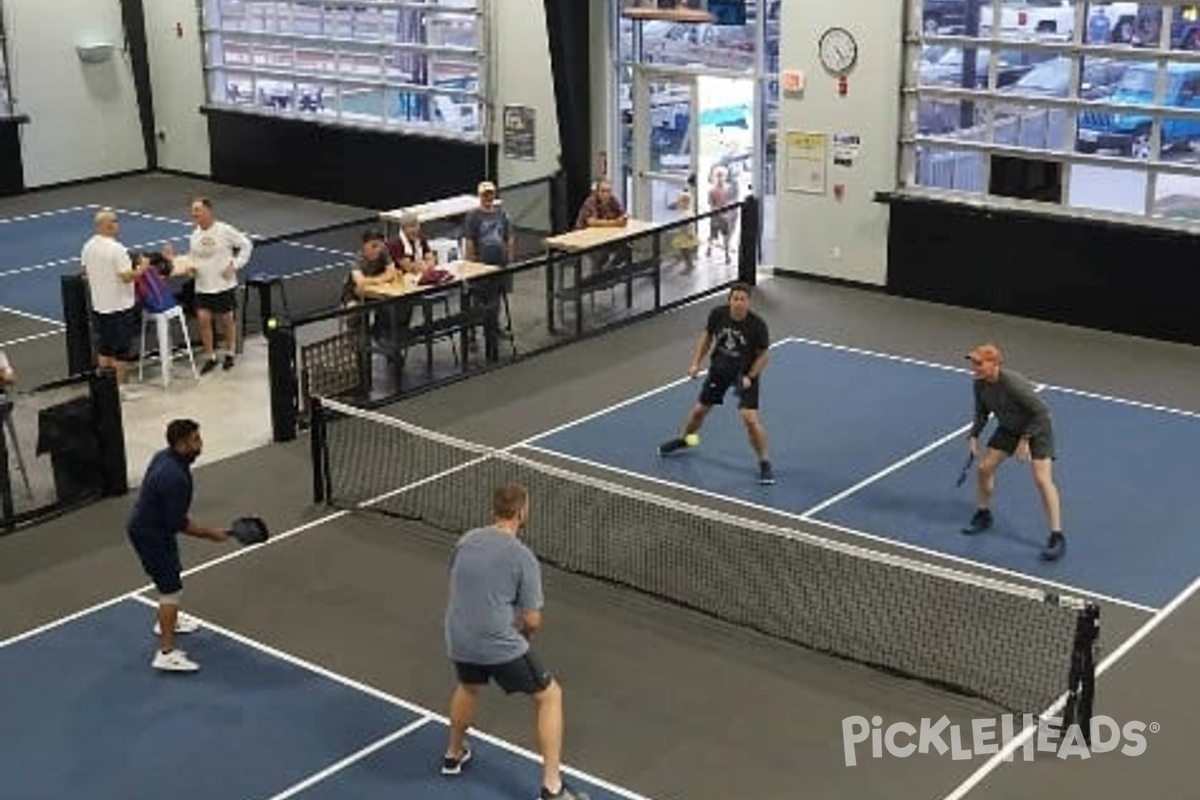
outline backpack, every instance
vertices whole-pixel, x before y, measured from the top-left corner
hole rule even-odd
[[[169,286],[167,279],[155,267],[145,271],[135,279],[135,290],[137,298],[145,310],[151,313],[160,313],[168,311],[176,307],[177,301]]]

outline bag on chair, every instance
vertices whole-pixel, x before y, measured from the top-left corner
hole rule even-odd
[[[163,313],[177,306],[177,301],[165,277],[157,269],[148,269],[135,279],[135,290],[139,301],[145,310],[151,313]]]

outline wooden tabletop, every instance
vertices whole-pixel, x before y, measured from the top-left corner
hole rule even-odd
[[[405,274],[402,279],[386,283],[375,284],[364,287],[363,291],[365,295],[377,298],[388,298],[419,294],[428,291],[435,290],[457,285],[462,281],[480,277],[498,271],[496,266],[481,263],[459,260],[436,267],[451,272],[455,277],[451,280],[436,284],[417,284],[415,274]]]
[[[613,241],[651,230],[656,226],[650,222],[629,218],[625,225],[620,227],[598,226],[579,229],[547,238],[544,243],[548,248],[570,252],[585,250]]]

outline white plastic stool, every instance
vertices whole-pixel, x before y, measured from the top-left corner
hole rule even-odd
[[[445,238],[432,239],[428,242],[430,249],[436,254],[438,265],[444,265],[459,260],[461,251],[459,244],[456,240]]]
[[[189,360],[194,378],[198,381],[200,377],[198,372],[182,306],[177,306],[166,311],[157,313],[143,312],[138,371],[139,383],[142,379],[146,353],[146,328],[152,322],[156,325],[158,348],[163,387],[168,387],[170,383],[171,364],[173,359],[169,324],[172,319],[178,320],[185,343]]]

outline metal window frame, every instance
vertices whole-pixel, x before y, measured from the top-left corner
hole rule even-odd
[[[347,36],[342,32],[325,36],[296,30],[246,30],[226,24],[224,0],[195,0],[198,25],[201,35],[201,63],[207,106],[217,109],[226,109],[273,118],[281,117],[330,126],[396,132],[420,136],[481,143],[491,142],[494,123],[494,100],[492,96],[495,45],[491,30],[492,0],[477,0],[473,8],[446,6],[418,0],[353,0],[353,6],[401,11],[430,11],[442,16],[456,16],[476,21],[478,47],[472,48],[423,44],[382,38],[378,27],[365,37]],[[379,114],[346,115],[339,102],[335,113],[314,113],[296,108],[271,108],[234,102],[214,92],[214,75],[250,75],[252,93],[259,77],[290,85],[315,84],[330,89],[340,98],[343,89],[395,90],[428,97],[443,96],[474,99],[477,124],[471,132],[434,121],[419,125],[389,116],[381,107]],[[391,79],[383,60],[385,56],[395,54],[420,55],[436,62],[473,67],[476,89],[452,89]],[[272,44],[291,49],[292,67],[229,63],[223,55],[227,43],[247,47],[251,54]],[[339,57],[348,50],[369,57],[375,49],[380,55],[379,73],[341,73]],[[311,6],[320,11],[327,5],[349,5],[341,0],[315,3],[310,0],[274,0],[253,5],[271,6],[290,25],[297,17],[296,8]],[[339,70],[297,68],[296,50],[325,50]]]
[[[1161,146],[1163,125],[1166,119],[1200,120],[1200,110],[1163,105],[1168,86],[1167,64],[1200,64],[1200,51],[1171,49],[1171,29],[1178,2],[1156,3],[1161,10],[1159,41],[1155,47],[1084,43],[1089,0],[1070,0],[1075,15],[1072,36],[1055,41],[1014,38],[1000,32],[1001,2],[991,2],[992,26],[977,37],[958,35],[923,35],[922,0],[905,0],[906,6],[901,97],[900,154],[896,173],[897,193],[946,199],[991,208],[1013,208],[1041,213],[1199,232],[1200,222],[1155,214],[1155,203],[1160,175],[1179,175],[1198,179],[1198,203],[1200,199],[1200,162],[1190,164],[1162,160]],[[1073,166],[1099,166],[1140,173],[1146,177],[1141,214],[1103,211],[1070,205],[1069,194],[1059,204],[990,196],[990,158],[983,158],[982,191],[972,192],[916,185],[919,146],[988,154],[1029,156],[1062,163],[1064,187],[1070,187]],[[987,89],[918,86],[919,65],[924,45],[972,46],[978,49],[1049,52],[1070,58],[1071,77],[1066,98],[1043,98],[999,93],[996,89],[998,63],[989,58]],[[1080,113],[1093,110],[1138,114],[1151,120],[1151,151],[1148,159],[1081,153],[1072,149]],[[1078,82],[1086,59],[1097,57],[1155,64],[1156,70],[1153,103],[1138,105],[1079,99]],[[995,108],[1002,105],[1067,111],[1067,127],[1058,149],[1013,146],[995,143]],[[918,104],[921,99],[973,100],[984,110],[983,141],[918,133]]]

